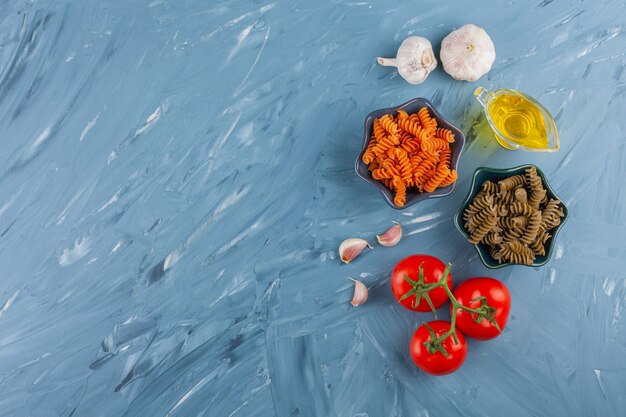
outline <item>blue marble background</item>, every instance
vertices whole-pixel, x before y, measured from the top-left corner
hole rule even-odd
[[[0,307],[0,416],[370,416],[617,416],[626,414],[626,188],[623,181],[626,164],[626,4],[620,0],[376,1],[72,1],[0,0]],[[460,372],[440,378],[428,377],[412,365],[406,349],[414,329],[432,315],[411,313],[395,304],[388,286],[389,271],[399,259],[417,251],[453,261],[456,281],[487,273],[506,282],[514,298],[509,324],[499,339],[486,343],[470,341],[468,359]],[[477,166],[508,167],[525,163],[537,163],[569,206],[572,215],[560,234],[554,259],[543,268],[513,267],[491,272],[482,266],[473,248],[454,229],[452,217],[468,189],[470,176]],[[457,190],[448,198],[430,200],[400,212],[390,209],[374,189],[355,175],[352,166],[362,140],[365,114],[421,96],[429,99],[468,134]],[[439,68],[420,86],[406,84],[393,69],[376,66],[375,56],[392,56],[404,37],[423,34],[437,49],[445,34],[469,21],[486,28],[495,41],[498,56],[491,72],[477,83],[455,82]],[[492,140],[471,92],[478,86],[518,88],[539,99],[555,114],[563,146],[555,155],[503,151]],[[347,266],[338,262],[336,248],[345,237],[373,238],[395,220],[402,222],[406,236],[396,248],[377,247]],[[351,308],[352,285],[347,276],[357,277],[371,287],[369,303]]]

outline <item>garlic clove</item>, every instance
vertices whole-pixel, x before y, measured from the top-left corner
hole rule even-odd
[[[456,80],[475,81],[490,71],[496,55],[493,42],[485,30],[472,24],[467,24],[456,30],[453,31],[444,38],[441,45],[440,57],[444,70]]]
[[[377,239],[379,244],[383,246],[389,247],[394,246],[401,240],[402,236],[402,228],[399,223],[395,222],[396,224],[390,228],[381,235],[377,235]]]
[[[339,248],[339,254],[341,259],[344,263],[348,263],[358,256],[366,247],[373,249],[372,247],[366,240],[358,238],[349,238],[342,242]]]
[[[368,298],[368,289],[361,281],[351,278],[347,278],[353,281],[355,285],[354,290],[353,298],[351,302],[352,306],[357,307],[361,305],[365,304]]]
[[[412,84],[419,84],[423,82],[432,70],[436,69],[437,63],[430,41],[426,38],[415,36],[405,38],[398,50],[396,58],[384,58],[378,57],[377,61],[380,65],[397,67],[399,74],[408,82]]]

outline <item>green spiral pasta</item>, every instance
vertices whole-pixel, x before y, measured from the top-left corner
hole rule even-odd
[[[560,224],[560,220],[564,215],[563,209],[560,207],[560,200],[550,199],[542,211],[542,220],[541,225],[544,229],[548,230],[554,228]]]
[[[532,251],[534,255],[539,256],[545,256],[545,248],[544,244],[540,241],[538,240],[534,240],[529,246],[529,247]]]
[[[495,194],[498,190],[498,186],[494,183],[492,181],[486,180],[482,185],[482,190],[483,190],[487,193],[491,194]]]
[[[495,246],[499,244],[503,241],[503,238],[498,233],[490,232],[485,235],[481,242],[486,244],[488,245]]]
[[[479,198],[478,199],[478,195],[472,202],[464,212],[463,216],[464,220],[468,220],[475,215],[481,211],[485,210],[485,209],[494,207],[493,198],[491,195],[485,195]]]
[[[544,243],[552,236],[542,227],[540,227],[535,240],[538,240],[542,242],[543,243]]]
[[[493,209],[489,210],[485,210],[486,216],[485,220],[479,224],[477,226],[474,231],[470,235],[469,241],[474,244],[478,244],[485,236],[497,222],[497,215]]]
[[[519,241],[513,240],[514,241],[507,242],[503,244],[501,249],[502,259],[508,260],[514,263],[529,265],[532,265],[535,257],[533,252],[530,248]]]
[[[502,228],[516,228],[517,226],[513,221],[511,217],[500,217],[497,222],[497,226],[498,226]]]
[[[503,241],[506,242],[512,241],[520,239],[523,235],[524,234],[524,230],[519,228],[505,228],[507,229],[503,229],[502,233]]]
[[[512,220],[517,227],[520,228],[525,229],[528,225],[528,217],[522,216],[515,216],[517,217],[512,217]]]
[[[545,242],[552,236],[542,227],[540,227],[538,232],[535,238],[529,246],[535,255],[544,256],[545,254]]]
[[[521,242],[527,244],[525,245],[530,245],[534,240],[538,232],[541,225],[542,219],[541,212],[537,211],[530,215],[528,219],[528,224],[524,232],[524,233],[520,239]]]
[[[496,204],[496,211],[499,217],[503,217],[508,215],[509,211],[506,205],[502,204],[498,204],[497,206]]]
[[[528,204],[532,207],[536,209],[538,209],[542,200],[546,197],[547,193],[546,190],[535,190],[533,191],[532,191],[528,199]]]
[[[491,216],[495,216],[497,223],[497,214],[494,207],[489,206],[476,214],[470,217],[465,224],[465,226],[471,233],[482,224],[488,222]],[[495,225],[495,221],[494,224],[490,228]]]
[[[514,197],[516,201],[521,202],[526,202],[528,201],[528,197],[527,192],[524,188],[516,188],[514,192]]]
[[[509,191],[500,191],[502,192],[498,192],[495,196],[495,202],[498,204],[506,205],[507,206],[511,204],[516,201],[514,195],[514,193]]]
[[[516,175],[504,179],[498,182],[498,186],[501,191],[506,191],[511,190],[517,187],[526,183],[525,175]]]
[[[526,181],[529,186],[530,190],[530,194],[528,198],[528,202],[533,208],[538,209],[541,202],[545,197],[547,193],[543,186],[542,181],[536,170],[534,166],[527,169],[525,175]]]
[[[486,192],[487,191],[481,189],[478,193],[477,193],[472,201],[483,198],[488,195],[492,195],[490,193]]]
[[[505,178],[497,182],[487,180],[481,184],[481,188],[464,212],[465,227],[468,231],[470,236],[468,240],[472,243],[484,245],[493,259],[499,263],[508,262],[527,265],[532,265],[536,256],[546,256],[546,243],[551,237],[548,231],[559,225],[564,214],[562,204],[557,200],[549,198],[542,180],[535,167],[531,167],[522,174]]]
[[[510,208],[510,212],[514,214],[520,215],[529,216],[537,211],[537,210],[532,207],[527,203],[517,202],[515,202],[511,204]]]
[[[489,249],[490,256],[496,261],[499,263],[502,263],[501,259],[502,257],[502,255],[500,251],[500,247],[498,246],[490,246]]]
[[[543,187],[541,179],[537,172],[536,167],[532,166],[525,171],[525,179],[531,191],[539,190],[543,189]]]

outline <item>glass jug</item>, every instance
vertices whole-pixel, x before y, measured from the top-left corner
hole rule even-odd
[[[559,149],[559,137],[555,122],[552,116],[541,104],[531,97],[518,91],[507,89],[500,89],[493,92],[488,91],[480,86],[475,92],[476,97],[483,107],[488,122],[495,133],[495,137],[499,144],[507,149],[540,152],[553,152]]]

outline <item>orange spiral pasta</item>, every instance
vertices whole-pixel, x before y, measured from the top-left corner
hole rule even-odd
[[[438,162],[436,158],[432,155],[427,155],[413,171],[415,177],[425,176],[428,172],[432,170],[437,166]]]
[[[431,117],[426,107],[420,109],[417,114],[419,120],[422,126],[425,130],[435,131],[437,127],[437,123],[435,119]]]
[[[374,119],[372,135],[362,157],[363,162],[367,164],[373,178],[381,182],[394,193],[393,203],[400,208],[406,204],[407,189],[416,189],[420,192],[431,192],[438,188],[447,187],[456,181],[458,177],[457,171],[451,168],[452,151],[449,144],[455,141],[454,135],[450,130],[437,126],[437,121],[431,115],[427,107],[423,107],[417,113],[411,114],[399,109],[396,116],[390,114]]]
[[[411,154],[418,150],[420,146],[420,141],[409,134],[407,134],[408,138],[401,138],[400,143],[400,147],[408,153],[406,154]]]
[[[454,134],[448,129],[439,127],[441,128],[437,128],[435,133],[435,137],[443,139],[452,144],[455,140]]]
[[[458,179],[458,174],[456,170],[452,169],[449,173],[447,177],[444,179],[440,185],[440,187],[445,187],[452,184],[453,183]]]
[[[392,182],[391,179],[383,179],[381,180],[380,180],[387,188],[391,190],[395,190],[395,187],[394,187]]]
[[[399,136],[400,138],[400,143],[404,143],[405,142],[413,139],[414,137],[413,135],[408,132],[402,130]]]
[[[447,166],[440,164],[437,168],[432,174],[429,179],[424,186],[424,191],[431,192],[435,190],[448,176],[450,172],[449,168]]]
[[[409,181],[412,177],[412,168],[408,159],[407,152],[400,148],[396,148],[396,158],[400,167],[401,177],[403,181]]]
[[[374,141],[370,141],[363,155],[362,159],[364,163],[369,164],[373,163],[375,158],[374,154],[373,149],[376,144],[376,142]]]
[[[398,126],[403,130],[409,133],[415,137],[421,139],[422,129],[421,125],[419,124],[419,120],[411,120],[410,118],[408,119],[399,120]]]
[[[417,167],[422,160],[422,159],[420,156],[416,155],[412,155],[409,157],[409,161],[411,165],[413,170]]]
[[[442,149],[440,153],[440,158],[439,162],[449,167],[450,167],[452,152],[451,154],[451,150],[448,146],[448,148]]]
[[[422,142],[422,149],[432,152],[445,149],[449,149],[449,142],[443,139],[435,137],[433,137]]]
[[[391,179],[392,177],[385,168],[378,168],[373,170],[372,171],[372,176],[373,178],[378,180],[385,179]]]
[[[411,187],[416,188],[418,187],[418,183],[413,176],[407,181],[406,182],[406,187],[409,188]]]
[[[397,184],[395,184],[396,188],[396,193],[394,199],[394,204],[401,207],[405,205],[406,199],[406,186],[404,183],[400,182]]]
[[[398,126],[392,117],[388,115],[384,115],[379,119],[382,126],[390,135],[395,136],[397,135],[398,131]]]
[[[373,133],[372,140],[376,140],[374,141],[379,142],[384,139],[387,135],[387,132],[385,130],[382,126],[379,119],[375,119],[373,125]]]
[[[372,149],[375,154],[378,155],[385,153],[389,149],[394,147],[394,146],[399,144],[399,140],[396,136],[386,135],[377,141],[376,145]]]
[[[387,174],[386,178],[401,178],[400,169],[397,165],[383,164],[383,166]]]
[[[402,110],[398,110],[397,113],[397,117],[398,121],[408,119],[409,117],[408,113],[406,111]]]

